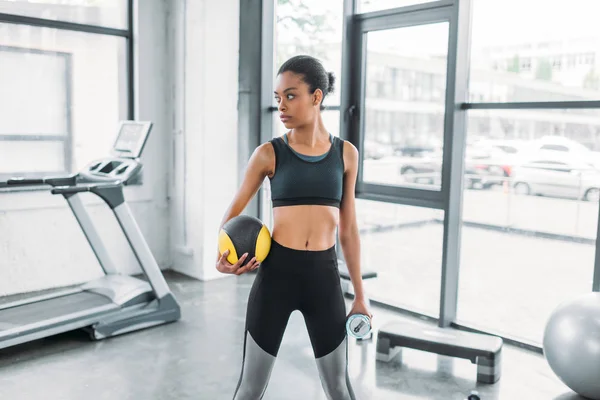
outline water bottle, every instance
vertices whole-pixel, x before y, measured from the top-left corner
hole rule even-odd
[[[347,333],[353,337],[359,339],[363,338],[370,334],[371,329],[371,325],[368,316],[361,314],[353,314],[347,319],[346,326]]]

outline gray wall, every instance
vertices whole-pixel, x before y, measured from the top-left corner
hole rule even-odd
[[[170,93],[172,105],[173,157],[170,193],[170,205],[173,269],[199,279],[206,280],[225,276],[216,271],[215,265],[219,224],[238,187],[238,130],[239,0],[175,0],[170,2],[168,35],[172,82]]]

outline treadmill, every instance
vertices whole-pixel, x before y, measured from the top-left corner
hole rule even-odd
[[[0,305],[0,349],[73,330],[85,329],[93,340],[97,340],[174,321],[180,319],[180,307],[170,290],[124,198],[123,186],[139,178],[142,165],[139,159],[152,127],[152,122],[123,121],[120,126],[110,157],[97,160],[89,164],[77,174],[36,179],[14,178],[3,183],[8,187],[49,185],[52,194],[63,196],[67,201],[106,276],[68,289],[6,304]],[[146,278],[142,279],[120,274],[116,263],[112,260],[78,194],[84,192],[93,193],[106,202],[113,212]]]

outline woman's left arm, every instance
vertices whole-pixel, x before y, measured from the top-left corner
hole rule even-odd
[[[355,208],[355,189],[358,170],[359,155],[357,149],[352,143],[345,141],[343,146],[344,150],[344,161],[345,167],[343,193],[340,209],[339,238],[346,264],[349,271],[355,294],[355,301],[364,301],[363,283],[362,281],[360,263],[361,258],[360,249],[360,240]]]

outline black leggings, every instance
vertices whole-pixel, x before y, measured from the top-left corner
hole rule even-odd
[[[349,382],[347,367],[347,341],[345,328],[346,316],[346,309],[340,282],[335,247],[318,251],[310,251],[291,249],[272,240],[271,249],[268,256],[262,263],[251,290],[248,301],[244,342],[244,353],[241,375],[233,400],[257,400],[263,397],[291,312],[298,310],[302,313],[306,324],[323,387],[328,398],[334,400],[355,400],[353,391]]]

